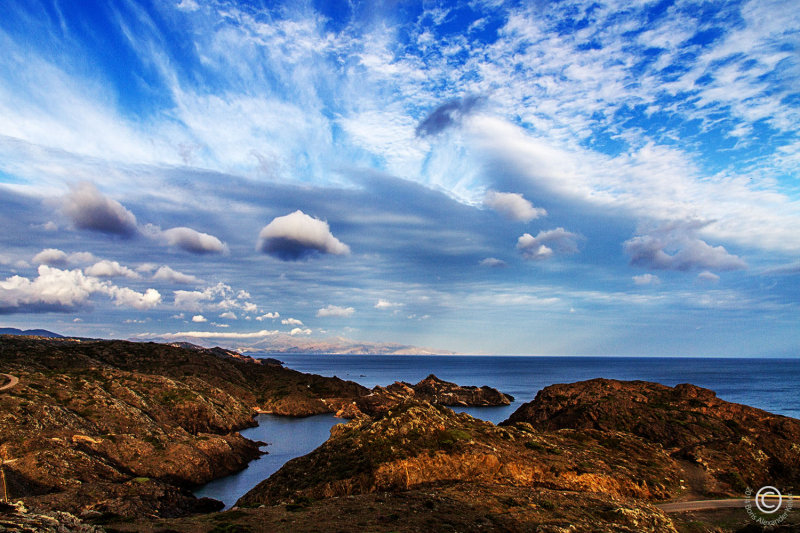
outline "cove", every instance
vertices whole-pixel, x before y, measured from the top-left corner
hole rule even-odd
[[[222,501],[227,509],[234,505],[237,500],[256,485],[278,470],[291,459],[307,454],[327,440],[330,435],[330,430],[334,425],[348,421],[327,414],[305,417],[289,417],[266,414],[259,414],[256,418],[258,426],[240,431],[241,435],[251,440],[266,442],[267,446],[261,448],[268,453],[250,462],[245,469],[237,473],[212,481],[193,492],[196,497],[209,497]]]

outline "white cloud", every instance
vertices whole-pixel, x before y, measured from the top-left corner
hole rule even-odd
[[[334,305],[329,305],[324,308],[319,309],[316,314],[317,317],[348,317],[354,315],[355,309],[351,307],[342,307]]]
[[[261,321],[269,319],[275,319],[280,317],[280,314],[277,312],[269,312],[262,315],[255,317],[257,321]]]
[[[297,319],[293,318],[288,318],[286,319],[282,319],[281,322],[283,325],[287,325],[302,326],[303,322]]]
[[[118,202],[102,194],[92,182],[81,182],[70,187],[70,191],[63,199],[62,208],[65,215],[71,219],[76,228],[118,235],[124,237],[130,237],[137,233],[137,224],[135,216]]]
[[[207,319],[202,315],[194,315],[191,320],[196,323],[202,323],[207,322]]]
[[[171,333],[164,333],[160,334],[154,333],[144,333],[136,335],[137,338],[159,338],[167,340],[171,340],[185,338],[195,338],[200,339],[204,338],[227,339],[252,339],[263,338],[277,335],[281,332],[274,330],[270,331],[266,330],[261,330],[256,332],[243,333],[237,332],[203,331],[190,331]]]
[[[44,249],[35,255],[32,260],[36,264],[43,264],[51,266],[63,266],[67,264],[67,254],[61,250],[52,248]]]
[[[237,318],[236,314],[230,311],[226,311],[226,312],[220,314],[219,317],[227,319],[236,320]]]
[[[507,266],[506,262],[497,258],[492,257],[488,257],[480,261],[480,266],[495,268],[501,268]]]
[[[709,283],[718,283],[721,277],[709,271],[704,271],[699,273],[697,277],[698,281]]]
[[[177,227],[157,232],[152,225],[150,231],[166,242],[169,246],[174,246],[186,251],[197,254],[218,253],[227,253],[227,247],[220,239],[212,235],[206,233],[202,233],[187,227]]]
[[[198,285],[202,283],[202,280],[192,275],[185,274],[181,272],[177,271],[166,265],[158,267],[151,279],[168,281],[173,283],[184,284]],[[136,269],[141,271],[143,265]]]
[[[246,312],[253,312],[257,310],[257,306],[251,302],[243,301],[240,297],[245,295],[250,296],[245,292],[237,292],[230,286],[221,282],[213,286],[208,287],[202,290],[189,291],[183,290],[178,290],[174,291],[174,306],[177,308],[192,311],[199,311],[203,309],[220,310],[225,310],[240,309]]]
[[[290,214],[275,218],[260,231],[256,249],[283,260],[298,260],[317,253],[340,255],[345,255],[351,253],[349,247],[334,237],[327,222],[317,219],[298,210]]]
[[[312,330],[307,328],[303,329],[299,328],[294,328],[288,333],[293,336],[298,335],[310,335],[312,332]]]
[[[97,258],[92,253],[88,252],[76,252],[69,254],[68,259],[69,263],[76,264],[86,264],[96,262]]]
[[[84,269],[84,272],[88,275],[98,277],[127,277],[133,279],[137,279],[141,276],[136,272],[127,267],[120,265],[117,261],[102,260]]]
[[[711,269],[724,271],[745,269],[748,265],[740,258],[730,253],[722,246],[714,247],[696,237],[696,233],[710,223],[691,220],[666,224],[634,237],[623,244],[625,250],[630,256],[630,264],[652,269],[685,271],[697,269]]]
[[[558,228],[551,230],[543,230],[538,233],[536,237],[526,233],[519,238],[516,246],[525,259],[534,260],[540,260],[547,259],[553,256],[555,252],[563,254],[578,252],[577,242],[578,236],[574,233],[567,231],[563,228]]]
[[[384,299],[379,299],[377,303],[374,306],[375,309],[389,309],[401,307],[405,304],[399,303],[391,302]]]
[[[509,219],[525,222],[548,215],[544,208],[535,208],[522,194],[514,193],[506,193],[489,190],[484,199],[484,205],[498,212]]]
[[[135,308],[139,310],[145,310],[153,308],[160,304],[162,300],[160,293],[156,290],[152,288],[148,288],[143,294],[126,287],[112,287],[111,292],[117,306],[126,306]]]
[[[633,280],[636,285],[653,285],[660,284],[661,280],[658,276],[649,273],[633,276]]]
[[[161,302],[161,295],[154,289],[148,289],[142,294],[129,288],[117,286],[92,276],[88,276],[79,270],[62,270],[41,264],[38,268],[38,277],[32,280],[17,275],[0,282],[0,312],[28,312],[65,310],[86,305],[93,294],[98,293],[111,297],[117,306],[127,306],[142,310],[153,308]]]
[[[41,250],[32,259],[35,264],[45,264],[49,266],[65,266],[68,264],[83,264],[97,261],[97,258],[89,252],[76,252],[68,254],[59,249],[51,248]]]

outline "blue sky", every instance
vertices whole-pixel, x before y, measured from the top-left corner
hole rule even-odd
[[[275,3],[186,0],[105,2],[11,1],[0,23],[0,324],[21,328],[42,327],[73,335],[173,340],[244,346],[286,339],[298,343],[333,337],[419,345],[465,353],[786,356],[800,354],[800,14],[791,1],[691,2],[299,2]]]

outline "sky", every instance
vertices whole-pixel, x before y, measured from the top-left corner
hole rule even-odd
[[[800,12],[792,1],[507,2],[500,0],[461,2],[327,1],[285,2],[179,0],[98,2],[7,0],[0,28],[0,326],[49,329],[67,335],[160,340],[194,340],[237,347],[278,338],[303,342],[334,337],[400,343],[471,354],[754,356],[800,356]]]

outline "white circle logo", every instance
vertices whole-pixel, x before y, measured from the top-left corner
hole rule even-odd
[[[759,511],[765,514],[773,514],[781,508],[782,500],[782,494],[777,488],[770,486],[764,486],[758,490],[755,496],[755,503]]]

